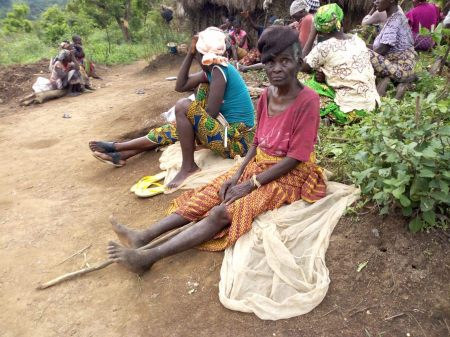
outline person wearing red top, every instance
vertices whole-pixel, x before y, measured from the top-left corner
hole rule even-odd
[[[319,95],[297,80],[297,74],[302,65],[301,50],[297,32],[288,27],[275,26],[265,29],[257,44],[271,85],[260,98],[257,111],[258,125],[257,134],[243,162],[205,186],[186,192],[171,203],[168,216],[156,224],[142,231],[133,231],[111,219],[114,230],[126,248],[110,240],[107,251],[110,259],[136,273],[140,274],[150,269],[154,263],[161,259],[195,247],[201,250],[219,251],[231,246],[243,235],[251,229],[253,219],[264,211],[273,210],[302,199],[308,202],[315,202],[326,196],[326,186],[323,171],[315,162],[314,148],[319,124]],[[196,223],[170,240],[155,248],[147,250],[136,250],[166,232],[195,221]]]
[[[299,33],[299,40],[303,49],[304,45],[305,46],[311,31],[312,26],[314,21],[314,15],[310,13],[310,7],[305,0],[296,0],[291,4],[290,11],[291,15],[296,21],[290,25],[291,28],[296,29]]]

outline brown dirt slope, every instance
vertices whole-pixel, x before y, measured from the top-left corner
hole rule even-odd
[[[263,321],[254,316],[225,309],[218,300],[219,272],[223,254],[191,250],[157,263],[151,272],[140,278],[115,265],[98,272],[43,291],[35,291],[36,286],[61,274],[77,270],[86,262],[93,265],[105,260],[107,239],[115,239],[106,218],[111,214],[134,228],[143,228],[162,218],[172,198],[180,194],[159,196],[149,200],[137,199],[128,189],[142,176],[158,172],[159,153],[146,153],[131,160],[124,168],[116,169],[94,160],[86,144],[91,139],[114,140],[145,125],[157,124],[159,115],[184,95],[173,92],[174,83],[165,81],[165,77],[175,75],[181,59],[167,56],[158,67],[144,71],[146,64],[142,62],[115,68],[104,74],[107,87],[76,98],[64,98],[41,105],[22,108],[0,106],[0,148],[2,155],[0,170],[0,229],[0,336],[279,336],[408,336],[448,336],[450,321],[450,278],[449,245],[445,232],[412,234],[407,231],[405,221],[399,216],[362,215],[358,222],[349,217],[342,220],[333,234],[326,258],[332,282],[327,296],[317,308],[307,315],[277,322]],[[91,244],[86,252],[59,265],[66,257]],[[194,287],[187,282],[198,282],[197,293],[187,294]],[[357,266],[367,260],[367,266],[358,274]],[[71,114],[70,120],[61,118],[64,113]],[[139,89],[146,90],[144,95],[134,94]],[[374,236],[372,229],[378,229],[380,238]],[[390,320],[384,318],[401,315]]]

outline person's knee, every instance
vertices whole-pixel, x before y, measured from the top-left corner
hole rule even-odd
[[[229,222],[228,220],[228,216],[226,211],[226,207],[223,205],[213,207],[210,211],[209,216],[214,220],[214,224],[221,228],[225,227]]]
[[[186,116],[188,112],[190,104],[192,103],[190,99],[186,98],[185,98],[178,101],[175,106],[175,113],[177,117],[180,116]]]

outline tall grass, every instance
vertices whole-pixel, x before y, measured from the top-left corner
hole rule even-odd
[[[21,64],[25,64],[38,61],[42,58],[48,58],[53,57],[60,51],[57,48],[47,45],[34,34],[21,34],[23,35],[9,36],[4,36],[0,37],[0,64],[7,66],[7,65],[19,63]]]
[[[140,42],[128,43],[123,42],[123,38],[120,30],[117,24],[109,27],[108,31],[104,30],[93,30],[89,36],[83,37],[85,51],[87,58],[95,62],[107,65],[127,64],[139,59],[149,59],[154,55],[162,53],[166,51],[168,42],[172,42],[179,43],[187,41],[187,35],[176,31],[166,26],[157,26],[148,28],[139,32],[139,38]],[[28,34],[21,34],[13,36],[0,36],[0,64],[7,66],[11,64],[25,64],[38,61],[42,58],[46,58],[55,57],[61,49],[57,46],[53,45],[49,45],[40,40],[36,34],[32,33]],[[61,39],[62,40],[66,39],[70,40],[70,33],[68,36]]]

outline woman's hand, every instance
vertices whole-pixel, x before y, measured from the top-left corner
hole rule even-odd
[[[193,38],[193,39],[191,43],[190,52],[191,54],[195,55],[197,51],[196,46],[199,36],[197,35],[196,34]]]
[[[249,18],[249,12],[247,11],[243,11],[245,12],[241,12],[241,16],[247,19]]]
[[[228,190],[236,185],[238,181],[238,178],[234,177],[232,177],[232,178],[226,181],[222,186],[219,192],[219,196],[222,201],[224,201]]]
[[[325,75],[322,70],[321,71],[320,69],[315,72],[315,78],[317,82],[321,83],[325,83],[326,79]]]
[[[251,180],[249,180],[245,182],[238,185],[236,185],[228,189],[224,200],[222,204],[227,206],[231,204],[235,201],[249,194],[254,190],[256,189],[256,188]]]
[[[236,42],[235,36],[230,34],[229,33],[229,38],[234,42]]]

